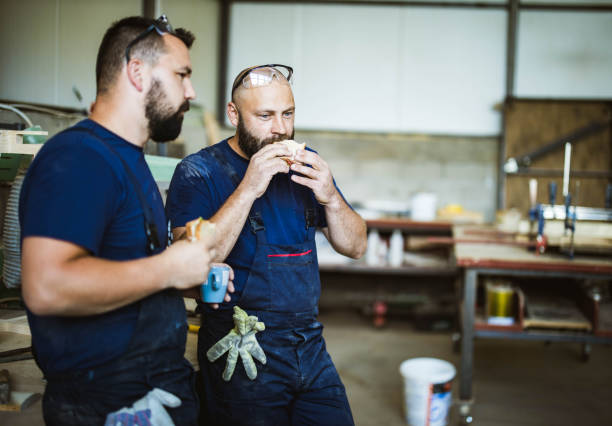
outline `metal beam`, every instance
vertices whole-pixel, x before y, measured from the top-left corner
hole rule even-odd
[[[219,25],[219,53],[218,62],[217,111],[217,119],[221,127],[225,121],[226,94],[228,65],[229,57],[228,53],[229,49],[229,31],[231,7],[232,0],[220,0]],[[210,143],[215,143],[218,141],[213,141]]]
[[[507,8],[508,13],[507,22],[506,62],[506,80],[505,99],[504,106],[507,105],[509,99],[513,97],[515,77],[516,44],[518,23],[518,16],[519,0],[509,0]],[[505,184],[506,176],[503,169],[505,161],[505,148],[506,144],[505,125],[505,107],[502,111],[502,125],[498,156],[498,173],[496,209],[502,211],[505,207]]]

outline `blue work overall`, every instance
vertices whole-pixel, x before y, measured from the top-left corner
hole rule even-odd
[[[139,312],[133,334],[125,352],[119,357],[103,365],[72,371],[45,374],[47,383],[43,399],[43,414],[46,425],[68,426],[73,425],[104,425],[107,414],[129,406],[156,387],[169,392],[180,398],[182,403],[179,407],[166,409],[176,425],[197,425],[199,403],[195,387],[195,376],[192,366],[184,357],[188,326],[184,302],[181,294],[175,289],[169,289],[149,296],[138,302]],[[148,207],[127,164],[122,163],[144,210]],[[69,131],[82,130],[90,134],[121,159],[109,145],[86,128],[73,128]],[[166,247],[151,248],[149,255],[159,254]],[[49,341],[60,336],[46,335]]]
[[[166,408],[176,425],[197,425],[198,402],[194,387],[193,369],[184,356],[187,328],[184,302],[177,290],[171,289],[150,296],[140,301],[140,308],[137,323],[131,340],[125,353],[120,357],[107,364],[77,371],[45,375],[47,383],[43,399],[44,420],[47,425],[103,425],[107,414],[126,406],[130,406],[156,386],[175,395],[183,401],[179,408]]]
[[[202,319],[198,342],[198,356],[204,388],[203,410],[205,414],[204,425],[335,425],[354,425],[344,387],[326,349],[322,334],[323,325],[317,321],[320,282],[314,237],[316,228],[312,208],[306,208],[307,239],[303,242],[290,245],[278,245],[268,243],[261,213],[261,201],[257,199],[250,212],[247,225],[256,236],[257,243],[252,265],[238,304],[242,308],[265,323],[265,330],[257,333],[256,337],[267,357],[266,365],[257,362],[257,376],[254,381],[248,378],[240,360],[229,383],[222,379],[226,355],[211,364],[206,357],[206,351],[234,327],[231,310],[206,311]],[[218,150],[214,155],[237,186],[237,175]],[[231,265],[231,255],[226,261]]]

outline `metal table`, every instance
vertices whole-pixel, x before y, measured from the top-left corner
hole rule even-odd
[[[606,258],[577,257],[571,261],[564,255],[537,255],[523,247],[510,244],[508,239],[491,229],[458,226],[453,228],[454,237],[462,243],[455,243],[454,252],[457,266],[463,269],[463,296],[461,350],[460,383],[459,395],[460,399],[459,411],[464,424],[471,423],[471,407],[473,403],[472,381],[474,349],[473,338],[489,338],[579,342],[587,345],[594,343],[612,343],[612,337],[605,337],[582,332],[560,331],[506,331],[475,328],[475,310],[477,283],[480,275],[488,275],[511,276],[605,280],[612,280],[612,259]],[[488,233],[490,242],[483,244],[483,234]],[[479,242],[469,243],[470,236]]]

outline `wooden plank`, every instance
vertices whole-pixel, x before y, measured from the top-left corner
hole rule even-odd
[[[507,103],[505,110],[505,149],[504,158],[517,157],[528,153],[578,129],[594,122],[605,122],[612,115],[612,102],[601,101],[521,100],[514,99]],[[612,171],[612,128],[609,127],[603,131],[589,136],[572,146],[572,171]],[[528,191],[528,182],[531,176],[506,175],[505,194],[505,208],[515,208],[525,213],[529,210]],[[610,180],[605,176],[600,177],[581,178],[578,199],[579,206],[603,207],[606,187]],[[535,161],[531,167],[563,170],[564,152],[562,148]],[[538,181],[538,203],[548,203],[548,193],[547,186],[549,181],[556,181],[558,190],[557,203],[561,199],[562,177],[540,177]],[[570,191],[574,194],[574,185],[578,179],[571,179]]]
[[[570,260],[566,255],[554,253],[547,253],[540,255],[521,247],[505,244],[488,244],[465,242],[454,245],[456,264],[461,267],[473,267],[503,269],[529,269],[545,271],[557,271],[580,272],[602,274],[612,274],[612,257],[595,257],[579,255]],[[453,231],[453,238],[478,240],[479,236],[470,236],[469,230],[475,228],[466,226],[454,226]],[[495,229],[491,227],[487,229]]]
[[[434,232],[438,231],[450,234],[453,225],[449,222],[438,221],[430,222],[425,222],[396,218],[386,218],[384,219],[379,219],[367,220],[366,223],[369,229],[390,230],[399,229],[405,231],[429,231]]]
[[[0,320],[0,331],[4,332],[8,332],[26,335],[31,335],[31,333],[27,319],[26,315],[22,315],[15,318],[8,319],[4,319]]]
[[[526,314],[524,320],[524,326],[527,328],[541,328],[564,329],[581,330],[592,331],[592,325],[578,308],[576,301],[562,296],[557,296],[549,292],[545,294],[534,293],[530,287],[523,288],[526,299]]]

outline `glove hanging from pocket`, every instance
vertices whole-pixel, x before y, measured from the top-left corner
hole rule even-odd
[[[105,426],[123,426],[140,425],[163,426],[174,426],[172,419],[163,406],[174,408],[181,405],[181,400],[173,394],[158,388],[154,388],[143,397],[135,402],[131,407],[124,407],[114,412],[108,414],[105,422]]]
[[[207,358],[210,362],[214,362],[225,353],[228,352],[225,368],[222,377],[224,381],[229,381],[233,375],[238,357],[242,359],[243,366],[249,379],[254,380],[257,376],[257,369],[253,358],[257,359],[260,363],[265,364],[267,362],[265,354],[256,339],[255,334],[259,331],[265,330],[265,323],[258,321],[257,316],[250,316],[243,310],[237,306],[234,306],[234,311],[233,318],[235,326],[230,332],[211,347],[207,352]]]

